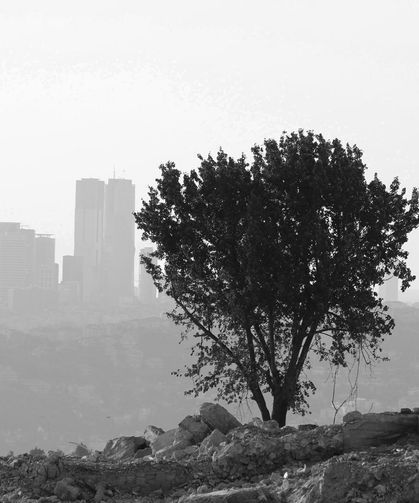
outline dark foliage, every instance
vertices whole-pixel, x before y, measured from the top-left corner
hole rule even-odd
[[[257,403],[265,420],[272,417],[285,424],[287,410],[304,411],[307,395],[316,388],[303,374],[313,357],[328,360],[335,365],[346,366],[349,357],[361,353],[367,361],[378,358],[383,337],[392,331],[394,322],[374,290],[390,272],[401,278],[403,291],[414,278],[406,264],[407,253],[403,248],[410,231],[418,225],[418,196],[416,188],[408,200],[396,177],[388,189],[376,176],[367,184],[361,151],[355,146],[343,146],[339,140],[327,141],[319,134],[300,132],[281,136],[280,141],[266,140],[263,147],[254,146],[251,165],[244,156],[235,161],[220,149],[216,157],[200,158],[200,168],[184,175],[170,162],[160,167],[161,175],[135,218],[144,239],[151,240],[157,247],[152,257],[141,257],[159,290],[167,293],[177,303],[171,317],[197,339],[194,347],[195,363],[182,372],[193,379],[196,395],[216,387],[220,396],[230,401],[239,400],[249,394]],[[268,410],[264,395],[267,391],[273,395],[272,412]]]

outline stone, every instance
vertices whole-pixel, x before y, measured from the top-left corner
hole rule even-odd
[[[401,408],[400,413],[401,414],[411,414],[413,413],[411,409],[409,408]]]
[[[152,453],[155,454],[156,452],[166,448],[172,446],[173,443],[175,439],[175,435],[177,430],[176,428],[174,429],[168,430],[168,431],[156,437],[151,443]]]
[[[141,459],[152,455],[152,449],[149,447],[141,449],[140,449],[135,452],[134,457],[136,459]]]
[[[217,428],[211,432],[211,434],[204,439],[201,443],[199,447],[199,453],[204,456],[207,455],[211,455],[216,448],[222,443],[227,441],[227,437],[221,432]]]
[[[171,459],[176,451],[180,451],[185,449],[193,445],[193,436],[190,432],[179,427],[173,430],[173,438],[170,444],[172,436],[168,437],[168,441],[166,445],[159,450],[155,450],[154,454],[158,460],[163,459]],[[153,450],[156,445],[156,441],[152,445]],[[167,432],[161,436],[167,435]],[[157,440],[160,438],[159,436]]]
[[[55,486],[54,490],[54,494],[62,501],[74,501],[79,498],[81,492],[80,488],[76,486],[73,479],[69,478],[65,478],[58,481]]]
[[[91,453],[87,446],[82,443],[79,444],[78,443],[72,455],[81,458],[85,456],[89,456]]]
[[[108,441],[102,453],[103,457],[117,461],[128,459],[134,457],[134,456],[138,450],[143,449],[147,447],[147,443],[144,437],[138,437],[133,436],[129,437],[121,437],[113,439]]]
[[[418,416],[413,414],[401,414],[386,412],[384,413],[373,413],[363,414],[361,418],[351,422],[345,422],[343,426],[343,443],[345,452],[353,450],[360,450],[379,445],[392,443],[408,433],[416,433],[418,429]]]
[[[191,445],[183,449],[178,450],[178,449],[174,450],[170,458],[168,458],[177,461],[187,458],[193,457],[198,454],[199,448],[197,445]]]
[[[270,431],[279,431],[279,428],[280,430],[279,424],[276,420],[272,419],[271,420],[263,421],[261,427],[263,430]]]
[[[344,424],[345,423],[352,422],[359,420],[361,417],[362,419],[362,415],[359,411],[355,410],[353,411],[351,411],[344,415],[342,420]]]
[[[298,431],[309,431],[317,428],[319,426],[315,424],[301,424],[297,426]]]
[[[194,416],[188,415],[179,423],[179,427],[184,429],[191,433],[193,437],[193,443],[199,443],[206,437],[210,434],[211,430],[207,424],[202,420],[201,416],[196,415]]]
[[[153,425],[148,425],[145,430],[143,436],[150,445],[156,438],[164,433],[165,433],[164,430],[160,428]]]
[[[200,415],[205,423],[212,429],[217,429],[223,433],[226,434],[231,430],[242,425],[236,418],[223,407],[221,405],[207,402],[201,405],[200,410]]]
[[[262,419],[258,417],[255,417],[251,419],[251,421],[247,424],[252,425],[261,428],[263,424],[263,420]]]
[[[297,429],[294,427],[286,425],[287,426],[280,427],[278,431],[278,433],[282,436],[297,432]]]
[[[194,442],[194,436],[191,432],[187,430],[182,427],[178,427],[175,431],[174,439],[173,442],[173,446],[178,446],[179,449],[182,449],[193,444]]]

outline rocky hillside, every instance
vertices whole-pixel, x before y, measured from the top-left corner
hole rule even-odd
[[[72,455],[55,452],[46,454],[39,450],[15,457],[11,456],[0,459],[0,501],[36,501],[40,503],[59,503],[63,501],[114,501],[118,502],[239,503],[263,502],[282,503],[374,503],[413,503],[419,501],[419,409],[403,409],[398,413],[391,412],[362,414],[356,411],[346,414],[342,424],[329,426],[302,425],[297,428],[287,426],[280,428],[276,422],[255,419],[244,425],[219,404],[203,403],[198,414],[185,417],[175,428],[166,431],[156,426],[148,426],[142,436],[121,437],[110,440],[102,452],[89,450],[85,445],[78,445]]]

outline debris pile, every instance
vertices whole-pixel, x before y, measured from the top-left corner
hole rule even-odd
[[[93,452],[80,443],[72,455],[51,452],[47,455],[37,448],[27,454],[0,458],[0,501],[6,503],[20,501],[45,503],[105,501],[149,503],[155,501],[186,503],[242,503],[258,501],[284,503],[324,503],[341,502],[366,503],[381,502],[390,503],[419,501],[419,410],[402,409],[400,413],[361,414],[355,410],[343,417],[343,424],[326,426],[305,425],[295,428],[288,426],[280,428],[276,422],[257,419],[243,425],[225,409],[217,404],[206,403],[201,406],[199,414],[187,416],[176,427],[166,432],[155,426],[148,426],[141,437],[121,437],[109,440],[102,452]]]

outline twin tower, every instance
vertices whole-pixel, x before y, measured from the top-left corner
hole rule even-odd
[[[98,179],[89,178],[76,181],[75,225],[74,236],[74,256],[63,256],[63,283],[75,283],[79,285],[81,300],[86,303],[107,303],[116,304],[133,299],[134,293],[135,228],[133,213],[135,208],[135,188],[131,180],[117,178],[109,179],[107,183]]]

